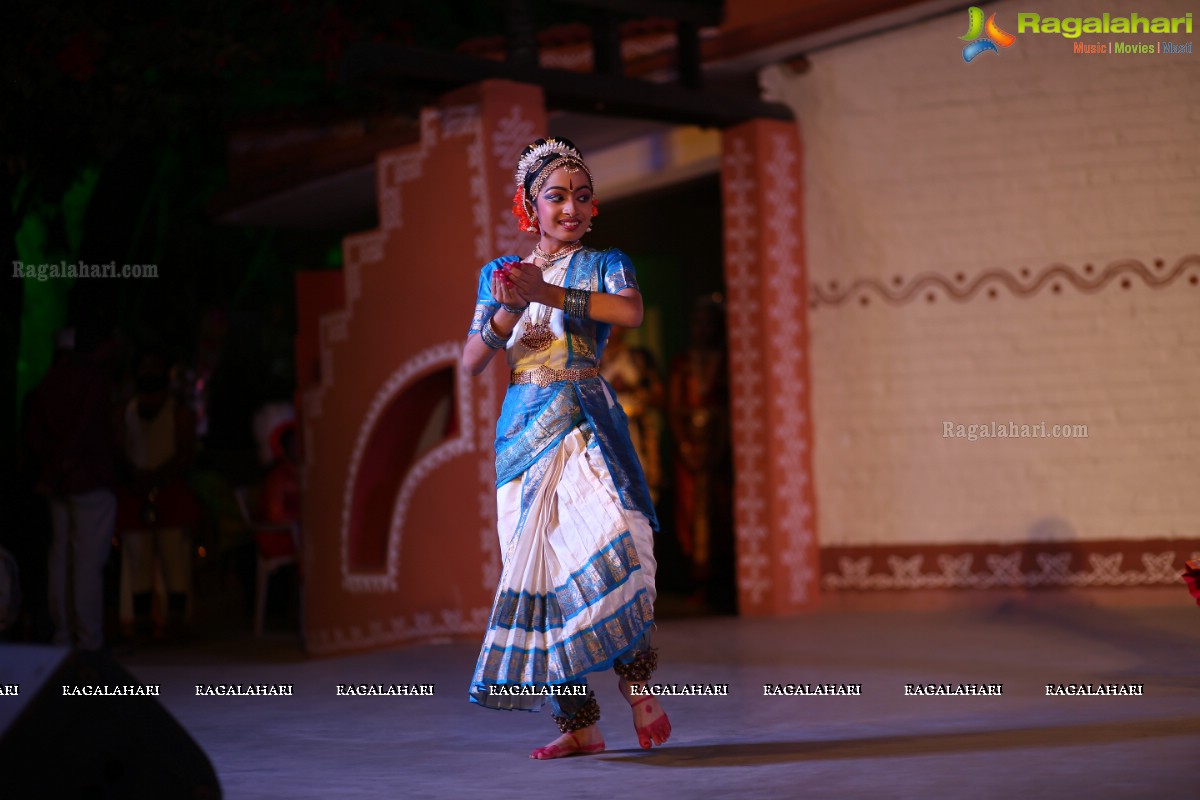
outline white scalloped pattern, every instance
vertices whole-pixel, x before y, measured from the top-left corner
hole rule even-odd
[[[396,590],[404,525],[414,493],[427,477],[450,460],[475,450],[474,434],[475,426],[470,389],[471,378],[461,365],[461,343],[446,342],[424,350],[406,362],[389,377],[373,398],[360,426],[351,457],[343,496],[340,535],[342,587],[351,592],[380,592]],[[398,395],[414,382],[436,370],[450,366],[456,370],[455,395],[457,414],[461,424],[457,435],[430,450],[416,462],[405,477],[394,505],[388,535],[386,573],[353,572],[349,563],[350,523],[354,492],[362,458],[380,417]]]

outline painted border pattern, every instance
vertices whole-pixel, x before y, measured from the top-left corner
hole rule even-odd
[[[806,404],[808,387],[806,382],[803,282],[806,276],[800,259],[801,243],[797,231],[800,208],[797,189],[799,156],[792,145],[793,134],[776,133],[770,137],[770,155],[764,195],[770,207],[766,226],[771,235],[765,272],[771,290],[767,313],[771,322],[772,430],[776,501],[782,510],[778,520],[786,532],[786,543],[778,555],[789,572],[788,603],[809,603],[817,567],[808,560],[815,540],[813,529],[813,508],[807,500],[810,483]]]
[[[765,497],[767,450],[764,434],[763,368],[760,344],[764,335],[761,321],[760,282],[756,270],[756,251],[759,239],[756,221],[759,211],[754,201],[756,183],[753,171],[754,159],[745,137],[727,134],[730,140],[723,162],[725,248],[728,334],[732,385],[731,398],[731,419],[735,464],[735,534],[740,544],[737,559],[737,580],[739,591],[749,596],[753,604],[761,603],[771,589],[769,546],[768,503]]]
[[[856,299],[860,306],[868,306],[873,296],[893,306],[905,305],[920,297],[931,303],[940,296],[959,302],[968,302],[981,294],[991,299],[998,297],[1001,289],[1016,297],[1032,297],[1047,287],[1053,293],[1061,293],[1067,285],[1084,294],[1096,293],[1114,284],[1124,289],[1131,288],[1135,279],[1151,289],[1165,288],[1186,277],[1186,282],[1193,287],[1200,287],[1200,253],[1182,256],[1168,271],[1164,259],[1154,259],[1152,267],[1137,259],[1124,259],[1112,262],[1100,270],[1088,262],[1080,268],[1058,263],[1048,265],[1036,274],[1026,267],[1015,273],[1000,269],[986,270],[969,279],[965,272],[957,272],[951,277],[934,272],[921,273],[906,282],[903,276],[894,276],[889,284],[874,278],[858,278],[843,288],[837,280],[812,284],[810,305],[812,309],[843,306]]]
[[[1180,582],[1184,559],[1200,557],[1200,539],[1172,540],[1167,539],[1081,542],[1042,542],[999,545],[962,545],[834,547],[822,548],[822,586],[827,590],[879,590],[1129,587],[1174,585]]]

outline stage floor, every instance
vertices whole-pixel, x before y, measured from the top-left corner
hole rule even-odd
[[[663,698],[675,729],[669,744],[650,751],[639,750],[626,705],[617,693],[612,672],[594,677],[608,750],[600,755],[539,763],[527,758],[528,751],[558,735],[548,713],[496,712],[468,704],[465,694],[479,647],[474,643],[453,643],[323,659],[305,659],[292,643],[278,638],[115,654],[143,682],[161,684],[163,702],[209,754],[228,800],[274,799],[475,798],[841,798],[1193,798],[1200,797],[1200,611],[1180,588],[1178,604],[1159,607],[1102,608],[1046,595],[951,611],[831,611],[777,621],[726,617],[663,621],[655,636],[660,655],[659,684],[728,686],[728,696],[694,695]],[[252,698],[196,696],[196,684],[293,684],[295,695]],[[434,696],[337,696],[338,684],[432,684]],[[763,696],[767,684],[860,684],[861,695]],[[1002,696],[905,695],[907,685],[1003,684]],[[1047,684],[1142,685],[1142,695],[1047,696]]]

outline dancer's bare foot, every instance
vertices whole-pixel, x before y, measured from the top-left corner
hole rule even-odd
[[[531,752],[530,758],[541,760],[560,758],[575,755],[589,755],[603,752],[605,748],[605,742],[597,724],[568,733],[564,733],[547,746],[537,748]]]
[[[634,694],[635,686],[640,693],[646,686],[646,682],[631,682],[621,678],[619,682],[620,690],[630,704],[633,714],[634,723],[640,744],[643,749],[649,749],[655,745],[661,745],[668,740],[672,730],[669,719],[654,695],[648,694]]]

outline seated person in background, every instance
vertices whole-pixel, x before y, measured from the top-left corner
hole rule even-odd
[[[261,497],[261,521],[270,525],[292,525],[297,532],[300,519],[300,495],[295,423],[292,419],[277,425],[270,435],[271,449],[275,459],[263,482]],[[282,531],[259,531],[257,536],[259,551],[265,558],[294,554],[296,542],[292,532]]]
[[[123,444],[125,475],[119,499],[118,524],[123,550],[122,567],[132,595],[135,629],[140,636],[153,633],[153,595],[156,558],[160,564],[167,595],[168,629],[179,633],[186,619],[191,563],[190,527],[196,522],[198,508],[185,479],[193,461],[195,449],[195,418],[190,409],[171,394],[167,359],[162,352],[148,349],[136,358],[136,392],[121,416],[121,440]]]

